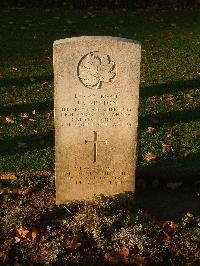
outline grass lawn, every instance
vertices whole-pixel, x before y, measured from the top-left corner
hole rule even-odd
[[[44,171],[54,172],[54,142],[53,111],[53,80],[52,57],[52,44],[54,40],[68,37],[86,35],[107,35],[124,37],[139,40],[142,44],[142,53],[138,145],[138,175],[156,175],[160,178],[171,177],[199,178],[200,168],[199,160],[200,156],[200,120],[199,47],[200,17],[198,11],[153,11],[149,12],[141,11],[136,12],[119,10],[107,10],[95,12],[79,11],[69,11],[57,10],[53,11],[35,10],[3,10],[0,14],[1,42],[0,49],[0,149],[0,172],[11,172],[20,173]],[[149,153],[153,153],[155,160],[144,156]]]
[[[132,263],[133,265],[163,265],[199,265],[200,257],[199,249],[200,229],[200,218],[188,213],[177,224],[172,222],[158,222],[136,206],[133,200],[129,201],[118,199],[99,199],[91,204],[75,203],[68,206],[55,207],[54,168],[53,84],[52,45],[54,40],[73,36],[92,35],[103,35],[124,37],[141,41],[142,50],[138,144],[137,178],[151,182],[157,180],[161,183],[172,181],[176,182],[182,180],[194,187],[192,192],[198,200],[197,210],[199,210],[199,196],[194,185],[200,178],[200,66],[199,55],[200,13],[194,10],[174,11],[130,11],[124,10],[80,11],[19,9],[17,10],[1,10],[0,15],[0,180],[8,178],[14,180],[3,183],[0,193],[0,264],[8,265],[46,265],[90,265],[107,265]],[[151,189],[139,194],[144,207],[153,211],[153,207],[159,205],[159,215],[173,209],[175,218],[181,214],[178,203],[192,211],[189,192],[186,187],[176,195],[173,190],[165,194],[166,201],[161,200],[163,192],[159,190],[155,197],[155,191]],[[16,195],[6,192],[6,186],[11,187],[17,191]],[[172,197],[175,204],[168,204]],[[148,206],[152,201],[154,206]],[[183,194],[189,197],[182,198]]]

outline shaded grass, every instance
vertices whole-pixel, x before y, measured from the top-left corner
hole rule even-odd
[[[110,35],[136,39],[142,42],[141,79],[138,142],[138,175],[152,175],[167,178],[165,174],[166,168],[172,177],[183,176],[187,179],[190,175],[199,179],[200,167],[199,163],[200,145],[199,135],[200,129],[200,93],[199,70],[199,47],[200,17],[198,11],[157,11],[157,12],[109,10],[87,13],[87,11],[41,10],[3,10],[0,14],[1,43],[0,50],[0,144],[0,172],[9,171],[21,171],[54,170],[54,155],[53,118],[48,115],[53,109],[52,44],[54,40],[68,37],[86,35]],[[143,157],[149,152],[153,152],[157,157],[156,162],[146,162]],[[163,153],[163,143],[173,146],[174,154]],[[27,113],[30,118],[34,119],[33,123],[25,124],[20,113]],[[5,121],[6,117],[11,117],[16,123],[10,124]],[[156,130],[154,134],[148,133],[147,128],[153,126]],[[20,148],[18,143],[26,143],[27,148]],[[35,109],[36,115],[31,114]]]

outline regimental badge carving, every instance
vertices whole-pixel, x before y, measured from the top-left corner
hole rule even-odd
[[[104,82],[105,83],[113,82],[116,76],[116,65],[114,61],[112,61],[109,55],[101,55],[99,52],[95,51],[96,52],[91,52],[82,57],[80,61],[79,62],[77,72],[79,79],[84,86],[90,89],[101,89]]]

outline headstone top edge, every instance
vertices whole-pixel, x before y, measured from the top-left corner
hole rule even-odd
[[[74,42],[79,41],[83,41],[87,40],[90,41],[90,40],[109,41],[123,42],[131,44],[135,44],[141,46],[141,43],[138,41],[130,39],[117,37],[107,36],[81,36],[79,37],[75,37],[62,39],[54,41],[53,46],[54,46],[66,43]]]

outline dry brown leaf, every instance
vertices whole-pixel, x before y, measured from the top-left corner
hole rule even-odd
[[[194,97],[189,94],[186,95],[186,100],[188,104],[192,104],[196,102],[195,101]]]
[[[11,173],[1,173],[0,176],[0,180],[17,180],[17,178],[15,174]]]
[[[43,86],[47,85],[48,83],[48,81],[44,81],[40,84]],[[49,61],[51,61],[51,59],[52,58],[48,57]]]
[[[15,243],[17,243],[25,241],[31,241],[32,239],[31,233],[29,229],[28,231],[28,228],[21,226],[17,229],[17,232],[15,238]]]
[[[32,241],[34,241],[37,236],[38,232],[39,231],[35,228],[33,228],[31,234]]]
[[[147,162],[156,160],[156,158],[157,158],[155,154],[149,152],[144,156],[144,160],[148,161]]]
[[[30,232],[26,227],[20,226],[18,230],[17,228],[17,234],[18,232],[19,236],[26,238],[27,236]]]
[[[162,152],[165,153],[170,154],[174,153],[174,151],[171,145],[167,144],[162,144],[163,147]]]
[[[16,188],[0,188],[0,194],[15,194],[22,195],[26,195],[30,192],[31,188],[22,189]]]
[[[0,258],[3,259],[4,264],[8,258],[8,254],[11,248],[11,244],[13,243],[13,240],[8,240],[6,241],[5,242],[2,247],[3,252],[2,250],[0,253]]]
[[[17,194],[17,190],[19,189],[13,188],[15,189],[3,188],[0,187],[0,194],[11,194],[9,193],[13,194]]]
[[[67,240],[65,244],[65,248],[72,250],[78,249],[82,244],[81,245],[80,238],[76,236],[75,236],[71,239],[73,240]]]
[[[47,119],[50,119],[52,116],[53,118],[54,112],[52,111],[50,112],[48,112],[47,115]]]
[[[20,242],[20,238],[19,237],[15,237],[15,243],[19,243]]]
[[[161,100],[169,104],[170,105],[174,105],[174,103],[175,103],[177,99],[176,98],[173,94],[168,94],[170,95],[164,95],[160,97]]]
[[[152,127],[148,127],[147,132],[149,133],[153,133],[157,130],[156,129]]]
[[[165,221],[162,226],[162,228],[163,232],[170,236],[174,235],[176,233],[178,226],[177,224],[171,221]]]
[[[119,254],[124,262],[128,263],[129,257],[129,252],[130,254],[129,248],[125,247],[123,247],[119,250]]]
[[[0,258],[3,259],[4,264],[5,263],[8,257],[8,252],[4,251],[3,251],[1,252],[0,253]]]
[[[4,261],[5,257],[5,252],[3,251],[4,252],[0,252],[0,258],[3,258]]]
[[[31,118],[30,117],[27,121],[27,123],[31,123],[36,121],[35,120]]]
[[[7,123],[13,124],[16,123],[12,118],[8,117],[5,118],[5,119]]]
[[[23,118],[28,118],[29,117],[28,113],[24,112],[26,113],[20,113],[20,117]]]
[[[167,133],[167,137],[169,138],[172,137],[173,133],[172,129],[170,128]]]
[[[25,188],[23,189],[18,189],[18,194],[23,196],[28,194],[29,192],[30,194],[31,188]]]

